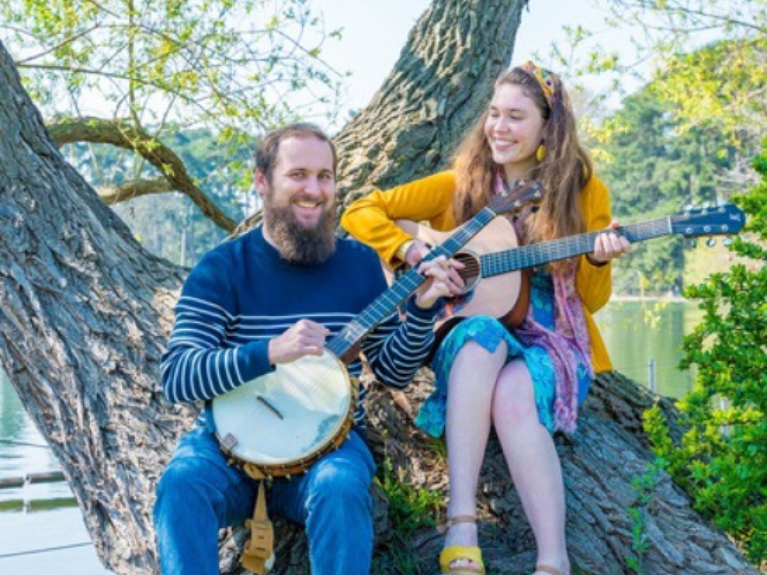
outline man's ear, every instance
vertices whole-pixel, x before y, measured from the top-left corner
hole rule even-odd
[[[254,185],[259,195],[263,196],[264,191],[268,188],[268,182],[265,173],[261,170],[256,169],[254,172]]]

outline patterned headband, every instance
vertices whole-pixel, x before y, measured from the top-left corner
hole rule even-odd
[[[539,85],[550,109],[552,109],[556,100],[555,96],[556,86],[556,78],[555,74],[545,69],[538,66],[530,60],[519,67],[533,77]]]

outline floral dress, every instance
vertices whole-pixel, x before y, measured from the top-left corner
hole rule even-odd
[[[431,364],[435,375],[435,389],[422,406],[416,418],[416,425],[434,437],[438,437],[444,432],[449,375],[458,352],[469,341],[475,342],[492,354],[502,340],[508,347],[507,361],[520,358],[525,361],[533,382],[536,404],[540,423],[552,433],[559,428],[555,423],[555,407],[558,379],[561,375],[552,358],[551,346],[544,340],[543,344],[523,342],[528,338],[521,337],[517,330],[510,332],[496,319],[486,316],[475,316],[464,320],[451,330],[438,349]],[[528,331],[531,327],[561,340],[559,345],[563,344],[569,348],[570,357],[575,359],[574,373],[577,379],[577,400],[579,405],[584,401],[591,382],[592,376],[590,361],[570,339],[557,336],[554,331],[556,324],[556,308],[555,285],[551,274],[538,268],[531,276],[530,311],[524,325]]]

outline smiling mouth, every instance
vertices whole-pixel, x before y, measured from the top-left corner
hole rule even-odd
[[[294,202],[298,207],[308,209],[313,209],[321,206],[321,202],[313,201],[299,200]]]

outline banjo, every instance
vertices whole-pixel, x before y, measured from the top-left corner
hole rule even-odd
[[[249,475],[255,479],[292,476],[302,473],[323,455],[336,448],[344,441],[353,424],[358,395],[358,384],[350,379],[345,366],[357,357],[362,339],[389,315],[427,279],[412,268],[371,303],[336,335],[327,342],[321,356],[304,356],[290,363],[277,365],[274,371],[247,382],[236,389],[212,399],[212,414],[220,447]],[[542,195],[539,183],[520,181],[512,191],[494,197],[491,203],[455,231],[452,235],[425,258],[429,260],[440,256],[451,257],[500,213],[517,213],[527,203],[539,201]]]

